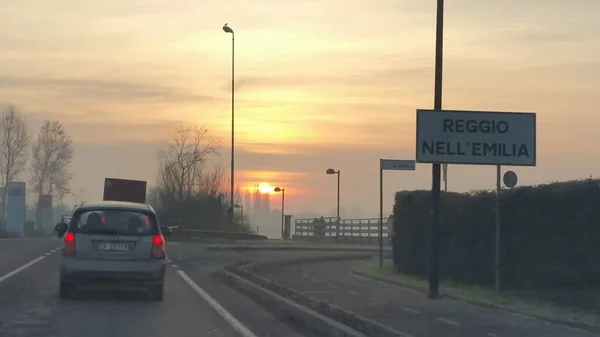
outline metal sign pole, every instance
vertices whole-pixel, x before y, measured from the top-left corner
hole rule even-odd
[[[432,166],[432,208],[431,231],[429,266],[429,297],[434,299],[439,297],[439,257],[441,237],[440,228],[440,204],[441,184],[440,180],[441,176],[441,164],[435,161]],[[434,110],[442,110],[442,80],[443,58],[443,36],[444,0],[437,0],[436,30],[435,67],[434,100]]]
[[[383,268],[383,170],[406,170],[415,171],[415,161],[413,160],[384,159],[380,159],[380,182],[379,209],[380,213],[379,218],[379,264],[380,268]],[[388,236],[390,231],[388,227]]]
[[[379,205],[379,209],[380,213],[379,220],[379,267],[383,269],[383,226],[382,221],[383,223],[383,173],[382,160],[380,159],[380,182]]]
[[[501,182],[501,165],[497,165],[496,176],[497,180],[496,185],[496,191],[495,214],[496,239],[495,246],[495,290],[497,293],[500,292],[500,228],[501,224],[500,219],[500,204]]]
[[[284,226],[285,218],[284,212],[285,206],[285,188],[282,188],[282,203],[281,222],[281,227],[282,225],[281,232],[281,239],[284,240],[285,240],[285,224]]]

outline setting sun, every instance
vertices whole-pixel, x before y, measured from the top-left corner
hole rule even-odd
[[[263,193],[270,194],[274,192],[274,189],[275,187],[267,183],[259,183],[258,187],[258,191],[261,193]]]

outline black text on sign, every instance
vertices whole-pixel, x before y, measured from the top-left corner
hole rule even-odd
[[[417,162],[426,163],[469,164],[527,166],[535,166],[536,160],[536,122],[534,113],[506,113],[498,112],[417,110]]]

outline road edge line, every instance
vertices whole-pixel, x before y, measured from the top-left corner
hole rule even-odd
[[[245,251],[249,250],[262,251],[310,251],[333,252],[355,252],[372,253],[376,253],[380,250],[376,247],[371,248],[371,247],[360,248],[356,247],[324,247],[288,246],[279,247],[267,246],[208,246],[205,250],[214,251]]]
[[[204,290],[193,281],[185,272],[181,270],[177,270],[178,275],[202,298],[235,330],[240,333],[244,337],[258,337],[249,329],[242,323],[230,313]]]
[[[5,281],[11,277],[19,273],[33,265],[46,258],[48,256],[44,255],[42,255],[38,257],[15,269],[4,275],[0,276],[0,283],[4,282]]]

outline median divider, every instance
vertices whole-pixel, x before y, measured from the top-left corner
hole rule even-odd
[[[313,334],[340,337],[393,337],[406,336],[400,332],[370,319],[359,316],[354,313],[331,304],[296,291],[277,282],[270,280],[255,273],[255,271],[288,265],[303,264],[317,262],[366,259],[374,257],[374,253],[364,254],[350,254],[325,257],[316,257],[288,260],[283,260],[261,263],[240,262],[226,267],[215,272],[215,276],[225,281],[258,303],[262,303],[266,308],[279,315],[283,315],[297,324],[300,320],[304,329],[310,328]]]
[[[374,253],[378,252],[378,248],[368,247],[344,246],[323,246],[315,245],[305,246],[265,244],[266,245],[234,245],[212,245],[207,247],[207,250],[221,251],[224,250],[284,250],[311,251],[328,251],[351,252],[369,252]]]
[[[265,262],[251,262],[244,264],[235,264],[235,268],[241,269],[247,272],[253,273],[262,270],[267,270],[274,268],[293,265],[314,263],[323,262],[329,262],[353,260],[361,260],[373,258],[374,253],[356,252],[353,253],[347,252],[347,254],[334,255],[328,256],[316,256],[291,259],[283,259]],[[225,267],[229,270],[232,271],[229,267]]]

